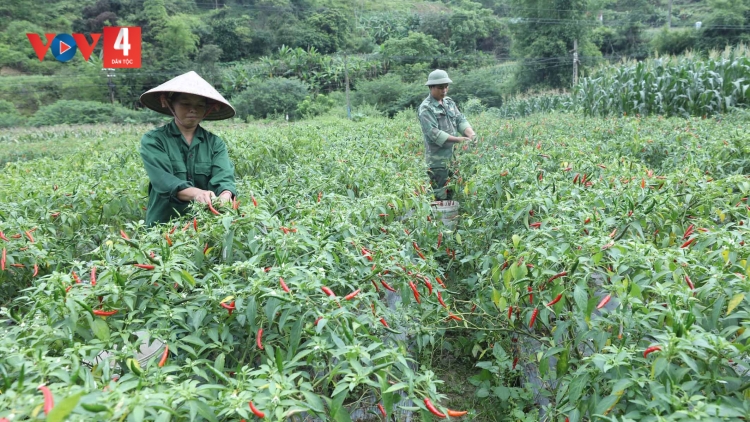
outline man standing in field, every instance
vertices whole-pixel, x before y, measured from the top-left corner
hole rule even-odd
[[[472,141],[476,135],[466,118],[458,109],[455,103],[451,98],[446,96],[449,85],[452,81],[446,71],[438,69],[430,73],[426,84],[429,88],[430,94],[421,104],[418,109],[418,115],[424,137],[426,151],[425,155],[428,166],[428,174],[436,200],[448,200],[452,199],[453,192],[446,187],[453,173],[449,168],[453,154],[453,146],[457,143]]]

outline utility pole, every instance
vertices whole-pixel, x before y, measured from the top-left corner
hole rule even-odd
[[[107,71],[108,83],[107,83],[110,95],[111,104],[115,105],[114,104],[115,102],[114,93],[114,89],[115,85],[112,81],[112,79],[115,75],[114,76],[115,69],[113,68],[106,68],[105,70]]]
[[[671,28],[672,12],[672,5],[673,1],[671,0],[669,0],[668,13],[668,28],[672,29]]]
[[[351,120],[350,93],[349,82],[348,67],[347,54],[345,51],[344,55],[345,75],[345,84],[346,102],[347,118]]]
[[[574,38],[573,57],[573,86],[576,86],[578,82],[578,40]]]

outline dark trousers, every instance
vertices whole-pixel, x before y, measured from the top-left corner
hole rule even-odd
[[[451,200],[453,197],[453,191],[447,187],[452,177],[454,176],[453,171],[445,167],[434,167],[428,169],[428,175],[430,179],[430,183],[436,200]]]

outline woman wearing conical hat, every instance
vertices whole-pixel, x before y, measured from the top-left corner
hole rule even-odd
[[[139,97],[143,105],[155,111],[175,117],[170,123],[146,133],[141,140],[140,153],[149,178],[149,199],[146,217],[147,225],[167,222],[174,217],[181,215],[191,202],[209,203],[216,198],[223,202],[231,200],[236,194],[234,167],[230,161],[225,144],[219,137],[202,128],[199,123],[204,120],[220,120],[234,117],[235,110],[222,95],[196,73],[191,71],[146,92]]]

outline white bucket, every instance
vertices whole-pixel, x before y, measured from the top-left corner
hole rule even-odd
[[[455,228],[459,216],[458,212],[460,205],[458,201],[448,200],[442,200],[438,201],[433,201],[431,205],[434,214],[441,219],[441,220],[446,227],[451,230]]]

